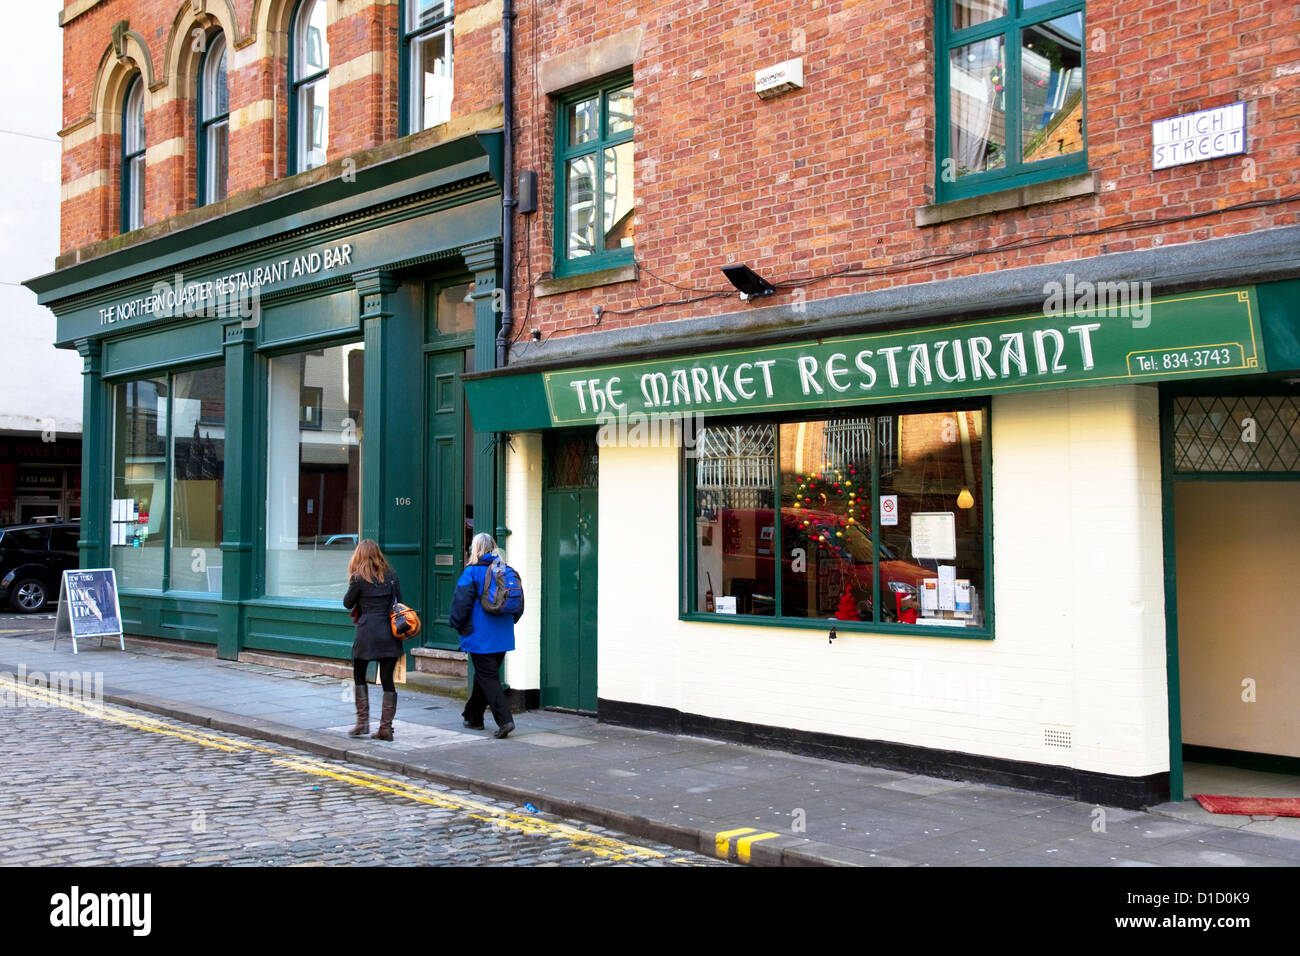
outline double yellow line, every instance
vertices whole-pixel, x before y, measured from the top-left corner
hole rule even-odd
[[[133,729],[169,736],[219,751],[266,754],[277,766],[456,812],[466,817],[504,829],[565,842],[569,847],[614,861],[661,860],[665,855],[651,849],[580,829],[569,825],[495,807],[483,802],[349,767],[285,753],[274,748],[258,745],[216,733],[183,727],[117,707],[85,701],[38,686],[22,683],[6,676],[0,678],[0,696],[19,695],[48,706],[58,706],[86,716]]]

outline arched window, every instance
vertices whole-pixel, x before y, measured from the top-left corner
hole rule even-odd
[[[200,64],[198,106],[198,191],[197,204],[201,206],[225,199],[227,194],[229,120],[229,91],[228,87],[226,45],[223,34],[217,33],[210,39]]]
[[[402,130],[404,134],[417,132],[447,121],[450,117],[453,94],[453,3],[449,0],[405,0],[402,37],[403,51],[402,83],[405,89]]]
[[[327,156],[329,124],[329,49],[326,37],[326,3],[322,0],[302,0],[295,15],[292,32],[293,42],[290,57],[291,110],[293,114],[291,121],[290,174],[324,165]]]
[[[138,74],[130,83],[124,101],[122,117],[121,229],[125,233],[143,226],[143,217],[145,186],[145,141],[143,80]]]

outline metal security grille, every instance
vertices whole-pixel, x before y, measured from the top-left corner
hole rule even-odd
[[[1300,403],[1295,396],[1180,396],[1173,400],[1173,463],[1175,471],[1201,473],[1273,473],[1300,472]]]
[[[599,458],[597,441],[595,433],[566,434],[561,433],[546,435],[544,483],[549,489],[566,488],[598,487]]]
[[[770,424],[727,426],[707,426],[700,430],[696,447],[696,474],[697,506],[703,508],[770,508],[773,504],[773,488],[775,484],[775,426]]]
[[[855,418],[830,421],[826,424],[823,435],[823,461],[838,463],[869,461],[871,450],[872,418]]]

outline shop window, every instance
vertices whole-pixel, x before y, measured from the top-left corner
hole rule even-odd
[[[939,0],[937,13],[940,48],[937,58],[937,196],[940,201],[1018,186],[1082,172],[1086,169],[1084,3],[1080,0]]]
[[[634,161],[634,95],[631,77],[625,76],[560,100],[557,127],[555,175],[556,189],[554,275],[561,276],[629,264],[633,261],[635,200]]]
[[[987,487],[986,410],[964,409],[764,423],[712,424],[702,428],[690,456],[693,490],[690,612],[781,619],[929,626],[951,630],[986,630],[989,541],[984,516]]]
[[[364,381],[364,350],[358,343],[277,357],[269,362],[267,523],[265,593],[275,597],[337,601],[345,594],[348,578],[347,567],[360,536]]]
[[[450,119],[453,94],[453,3],[449,0],[404,0],[402,43],[402,81],[404,101],[403,133],[413,133],[445,122]]]
[[[171,538],[170,589],[220,594],[222,587],[222,555],[221,551],[224,467],[225,383],[224,368],[217,367],[173,375],[170,431],[172,442]]]
[[[198,206],[220,201],[226,198],[228,175],[229,97],[226,45],[223,34],[217,33],[209,41],[200,63],[198,98]]]
[[[110,519],[110,557],[120,588],[161,590],[164,586],[165,544],[164,527],[167,486],[168,382],[165,376],[137,380],[117,385],[114,390],[113,486]]]
[[[143,213],[145,197],[145,157],[144,92],[142,78],[137,75],[132,81],[126,95],[123,108],[121,194],[122,231],[127,232],[143,226]]]
[[[293,22],[290,73],[292,119],[290,125],[293,141],[290,148],[290,173],[312,169],[324,164],[327,159],[329,128],[329,48],[326,35],[326,3],[322,0],[301,0]]]

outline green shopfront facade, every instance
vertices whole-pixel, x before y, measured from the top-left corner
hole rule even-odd
[[[1188,414],[1177,397],[1193,391],[1222,396],[1279,395],[1260,425],[1274,444],[1300,441],[1295,381],[1300,364],[1300,290],[1294,280],[1218,287],[1156,296],[1137,314],[1089,305],[916,322],[872,320],[869,309],[817,336],[769,308],[763,335],[717,335],[725,320],[633,349],[627,332],[574,347],[562,358],[524,351],[510,368],[475,373],[465,383],[476,430],[507,434],[505,514],[514,562],[541,593],[529,598],[542,614],[525,626],[511,665],[512,685],[540,688],[540,705],[596,713],[601,720],[729,739],[939,775],[1030,787],[1110,804],[1150,806],[1182,791],[1181,739],[1176,607],[1180,592],[1167,516],[1174,407],[1181,408],[1182,447],[1224,416]],[[1300,461],[1280,457],[1269,478],[1296,477]],[[1300,684],[1289,677],[1273,691],[1296,700]],[[1218,631],[1200,639],[1218,647],[1232,638]]]
[[[404,596],[428,621],[423,644],[455,649],[456,637],[442,624],[471,528],[497,530],[499,458],[494,443],[477,441],[466,419],[460,376],[493,359],[497,320],[491,304],[500,274],[499,133],[449,140],[324,179],[319,173],[263,189],[220,214],[72,263],[29,284],[58,317],[58,346],[77,349],[84,359],[82,567],[115,567],[128,632],[215,645],[219,657],[233,659],[244,649],[349,658],[353,625],[341,604],[348,561],[359,538],[376,538],[401,577]]]

